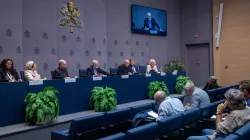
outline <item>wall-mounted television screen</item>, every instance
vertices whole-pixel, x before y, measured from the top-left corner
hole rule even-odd
[[[131,28],[133,33],[137,33],[155,35],[166,36],[167,34],[167,12],[164,10],[163,10],[152,8],[141,6],[136,5],[132,5],[131,8]]]

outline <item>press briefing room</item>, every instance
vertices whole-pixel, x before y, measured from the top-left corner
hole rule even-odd
[[[0,9],[0,130],[0,140],[250,140],[250,65],[249,61],[250,57],[250,0],[1,0]]]

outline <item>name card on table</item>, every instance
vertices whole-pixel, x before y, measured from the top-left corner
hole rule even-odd
[[[42,85],[43,84],[43,80],[38,80],[34,81],[29,81],[29,84],[30,86],[35,85]]]
[[[166,73],[162,72],[161,73],[160,72],[161,76],[166,76]]]
[[[174,70],[172,73],[172,75],[177,75],[178,70]]]
[[[67,78],[66,80],[65,78],[65,83],[71,83],[76,82],[76,78]]]
[[[121,78],[124,79],[128,79],[129,77],[129,75],[122,75]]]
[[[98,81],[102,80],[102,79],[101,75],[100,77],[93,77],[93,81]]]
[[[151,77],[151,74],[150,73],[146,73],[145,76],[146,77]]]

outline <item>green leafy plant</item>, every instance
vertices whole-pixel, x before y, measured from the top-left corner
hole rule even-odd
[[[181,94],[182,91],[186,83],[187,82],[191,82],[193,81],[189,80],[189,77],[183,76],[179,76],[177,79],[177,80],[175,88],[177,93],[180,94]]]
[[[170,63],[164,65],[164,72],[172,72],[176,70],[178,70],[180,72],[184,72],[185,71],[184,64],[180,61],[177,59],[172,60]]]
[[[25,103],[27,103],[26,109],[25,112],[26,112],[25,117],[25,122],[28,124],[45,124],[50,123],[58,117],[59,113],[59,108],[60,108],[57,97],[56,98],[56,93],[60,93],[53,87],[49,86],[47,87],[45,87],[43,91],[38,93],[39,94],[32,93],[28,93],[25,98]]]
[[[107,87],[106,88],[100,87],[94,87],[94,89],[92,91],[92,96],[90,98],[90,102],[89,104],[91,109],[93,109],[97,112],[102,112],[114,110],[116,109],[117,101],[116,97],[116,93],[114,89]]]
[[[153,99],[154,98],[154,94],[158,91],[160,90],[166,92],[168,95],[169,93],[168,89],[165,83],[164,82],[154,81],[152,83],[151,81],[148,87],[148,95],[150,99]]]

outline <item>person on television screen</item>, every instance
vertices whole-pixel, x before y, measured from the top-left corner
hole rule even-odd
[[[153,16],[152,15],[149,11],[147,14],[147,18],[144,19],[144,24],[142,25],[142,29],[146,29],[155,30],[155,25],[161,32],[162,30],[158,24],[157,23],[155,19],[151,17]]]

